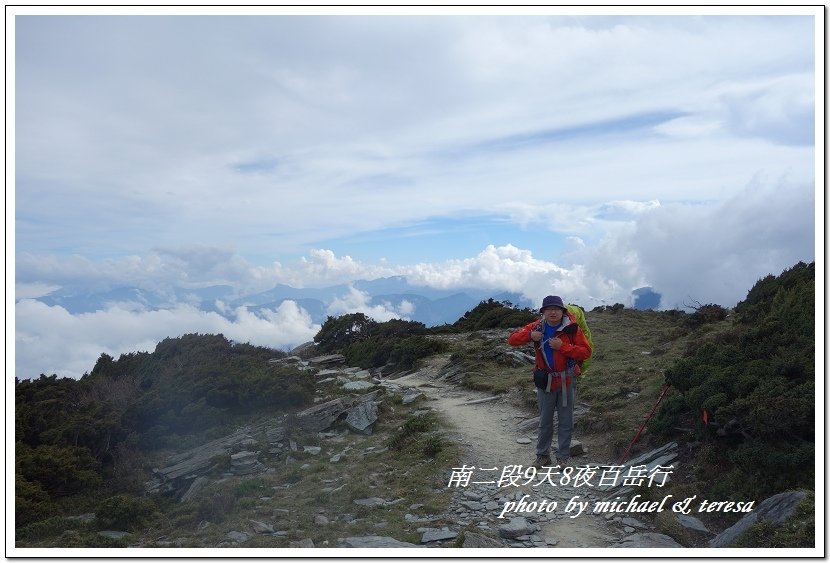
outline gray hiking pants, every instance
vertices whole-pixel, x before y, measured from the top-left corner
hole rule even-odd
[[[576,379],[574,375],[571,385],[564,391],[560,389],[549,392],[536,388],[540,417],[538,431],[538,439],[536,449],[537,456],[545,456],[550,455],[553,436],[553,418],[556,413],[558,425],[558,445],[556,457],[566,461],[569,457],[574,424],[574,412]],[[568,394],[563,401],[563,392]]]

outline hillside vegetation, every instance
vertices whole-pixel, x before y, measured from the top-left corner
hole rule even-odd
[[[685,474],[670,483],[677,497],[697,495],[726,500],[760,499],[780,491],[814,488],[815,390],[815,265],[800,263],[780,275],[761,279],[732,312],[714,304],[701,305],[695,312],[629,310],[618,304],[586,312],[595,345],[593,363],[579,383],[579,400],[590,408],[578,421],[577,435],[602,436],[603,456],[613,463],[628,447],[666,384],[670,390],[630,455],[673,439],[683,444]],[[227,518],[254,505],[265,492],[263,480],[250,479],[214,495],[211,506],[179,506],[169,499],[144,496],[144,484],[156,462],[171,453],[222,436],[251,421],[295,413],[314,404],[321,388],[313,373],[284,362],[286,354],[273,349],[232,342],[221,335],[190,335],[162,340],[153,352],[124,354],[117,360],[103,353],[91,371],[79,380],[49,376],[15,382],[15,515],[18,546],[91,547],[110,545],[94,532],[116,525],[133,530],[199,525],[199,517]],[[421,323],[397,320],[379,323],[359,313],[328,319],[303,355],[342,354],[348,364],[387,377],[412,369],[434,354],[447,355],[460,374],[459,385],[512,397],[518,409],[534,409],[535,396],[527,365],[516,364],[504,340],[509,331],[539,317],[537,312],[490,300],[481,303],[453,324],[428,329]],[[373,482],[391,493],[417,489],[436,513],[447,500],[440,494],[442,473],[456,462],[457,449],[432,432],[442,420],[411,416],[418,405],[402,405],[399,397],[381,392],[380,428],[389,431],[388,451],[376,456],[381,472],[357,465],[336,470],[315,462],[304,473],[287,465],[279,476],[296,484],[291,495],[309,494],[308,507],[352,502],[361,482]],[[754,546],[812,546],[812,515],[802,513],[798,531],[753,531]],[[348,486],[322,496],[319,479],[337,480],[345,470],[352,476]],[[95,513],[94,522],[81,524],[73,519],[80,513]],[[288,436],[300,441],[299,430],[289,429]],[[364,439],[353,447],[374,448]],[[337,528],[327,531],[333,542]]]

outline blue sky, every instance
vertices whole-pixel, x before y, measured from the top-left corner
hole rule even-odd
[[[119,16],[23,7],[15,9],[13,110],[14,214],[7,219],[7,240],[14,240],[14,255],[6,254],[16,289],[16,347],[35,359],[40,347],[64,341],[93,355],[126,352],[164,338],[157,318],[132,306],[79,318],[25,301],[56,287],[132,284],[142,287],[233,285],[242,293],[266,290],[278,283],[308,288],[396,274],[433,287],[475,286],[521,292],[534,301],[551,292],[590,306],[603,301],[630,303],[633,288],[653,285],[669,308],[693,300],[733,306],[759,278],[821,255],[815,211],[823,208],[821,165],[814,139],[823,140],[823,120],[817,122],[816,96],[823,100],[823,61],[817,61],[822,7],[748,9],[671,16],[615,15],[583,7],[581,16],[550,8],[489,16],[480,13],[401,15],[369,15],[367,9],[292,16],[261,8],[256,16],[191,14],[175,17],[152,14]],[[316,330],[298,310],[277,312],[263,333],[292,324],[291,338],[308,340]],[[174,330],[206,331],[215,321],[179,310]],[[249,328],[242,316],[232,328],[243,341]],[[98,335],[77,343],[75,334]]]

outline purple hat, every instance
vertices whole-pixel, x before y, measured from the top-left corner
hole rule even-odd
[[[549,295],[544,298],[540,311],[543,312],[546,308],[553,307],[557,307],[562,309],[567,311],[567,309],[561,298],[562,297]]]

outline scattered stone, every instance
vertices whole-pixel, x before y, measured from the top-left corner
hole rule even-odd
[[[505,546],[498,540],[494,538],[474,532],[466,531],[464,533],[464,540],[462,546],[464,548],[501,548]]]
[[[314,548],[315,546],[313,540],[310,538],[306,538],[298,541],[293,541],[289,542],[289,547],[294,548]]]
[[[711,547],[727,547],[731,545],[752,525],[760,521],[765,521],[780,525],[791,515],[806,496],[805,491],[794,491],[777,494],[764,500],[749,514],[740,519],[737,523],[719,534],[709,542]]]
[[[402,395],[402,404],[406,405],[412,403],[418,399],[425,396],[420,392],[413,392],[415,393],[410,393]]]
[[[345,421],[348,427],[353,431],[359,434],[368,435],[372,433],[374,425],[378,418],[378,409],[374,402],[362,403],[349,412]]]
[[[693,516],[681,514],[677,514],[676,517],[677,522],[686,529],[707,534],[711,534],[711,533],[701,520]]]
[[[513,517],[508,523],[504,524],[499,527],[499,535],[504,538],[511,539],[515,539],[525,535],[527,535],[535,531],[535,527],[529,524],[527,520],[523,517]]]
[[[225,535],[225,539],[238,543],[242,543],[248,540],[251,536],[244,532],[232,531]]]
[[[621,523],[627,526],[638,528],[647,528],[646,524],[645,524],[634,518],[630,517],[625,517],[621,519]]]
[[[326,516],[317,514],[314,519],[314,524],[317,525],[325,525],[329,524],[329,520]]]
[[[314,357],[309,359],[308,362],[311,365],[326,365],[341,364],[345,362],[345,357],[341,354],[333,354],[331,355],[327,355]]]
[[[436,541],[440,541],[457,538],[458,534],[459,533],[451,531],[448,529],[443,529],[439,530],[435,529],[431,529],[424,532],[421,539],[422,544]]]
[[[545,541],[545,544],[550,546],[554,546],[558,544],[558,540],[554,538],[550,537],[546,537],[544,541]]]
[[[252,526],[253,531],[258,534],[273,534],[275,529],[271,525],[266,523],[253,520],[249,520]]]
[[[499,400],[502,397],[497,395],[495,396],[489,397],[470,401],[461,404],[465,405],[472,405]]]
[[[471,511],[478,511],[483,508],[483,504],[477,501],[462,501],[460,505]]]
[[[303,448],[304,452],[313,455],[319,455],[321,452],[321,447],[317,446],[303,446]]]
[[[185,502],[193,498],[198,491],[206,486],[210,482],[206,477],[200,476],[195,479],[190,486],[186,492],[181,496],[180,502]]]
[[[330,458],[329,461],[332,463],[336,463],[340,461],[342,459],[342,455],[340,454],[336,454]]]
[[[571,443],[570,454],[572,457],[582,455],[586,452],[583,445],[579,440],[573,439]]]
[[[537,417],[525,420],[521,422],[517,425],[517,429],[521,432],[523,432],[531,429],[538,428],[539,422],[539,417]]]
[[[651,548],[655,547],[676,548],[684,547],[678,543],[671,537],[663,534],[649,532],[633,534],[619,542],[613,544],[609,547],[616,548]]]
[[[107,530],[105,531],[99,531],[97,535],[104,537],[108,539],[117,540],[130,536],[131,534],[127,532],[123,531],[117,531]]]
[[[636,531],[634,527],[628,526],[624,526],[623,531],[630,534],[634,533]]]
[[[362,381],[351,381],[344,384],[343,387],[344,390],[353,391],[362,391],[370,389],[375,386],[373,383],[366,381],[360,380]]]
[[[342,547],[349,548],[398,548],[421,547],[415,544],[407,542],[403,542],[391,537],[379,536],[373,536],[351,537],[343,538],[340,543]]]
[[[249,451],[243,451],[231,455],[231,466],[230,471],[235,475],[246,475],[263,471],[267,468],[257,460],[257,453]]]
[[[353,500],[353,503],[361,506],[374,507],[385,505],[387,503],[384,499],[377,497],[368,498],[360,499]]]

